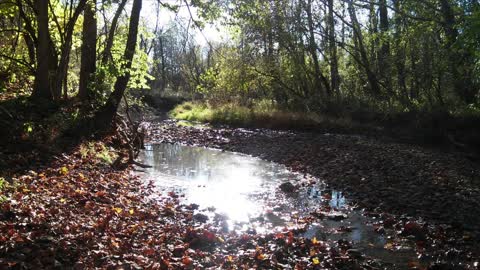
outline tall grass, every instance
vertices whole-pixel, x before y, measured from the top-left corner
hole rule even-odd
[[[215,106],[204,102],[186,102],[175,107],[170,113],[171,117],[179,120],[183,120],[205,122],[216,124],[226,124],[236,126],[258,127],[287,129],[310,128],[320,126],[325,127],[326,125],[334,127],[350,127],[352,124],[350,119],[344,118],[331,118],[311,112],[302,112],[288,111],[280,109],[270,102],[266,101],[259,101],[248,107],[233,103],[227,103]]]

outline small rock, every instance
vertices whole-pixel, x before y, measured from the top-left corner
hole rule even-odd
[[[193,216],[194,220],[201,223],[204,223],[209,220],[208,216],[205,215],[200,213],[198,213]]]
[[[279,186],[280,190],[286,193],[291,193],[295,191],[296,189],[296,187],[290,182],[287,182],[283,183]]]

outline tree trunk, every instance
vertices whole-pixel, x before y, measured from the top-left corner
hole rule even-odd
[[[110,125],[113,120],[130,78],[130,70],[136,46],[139,21],[142,4],[142,0],[134,0],[133,2],[131,15],[129,25],[129,30],[124,55],[125,64],[121,65],[124,72],[117,79],[114,86],[114,90],[109,97],[105,105],[97,113],[94,120],[96,128],[102,130],[106,129]]]
[[[62,92],[62,85],[67,74],[71,48],[73,36],[74,27],[78,18],[80,14],[83,10],[85,6],[86,0],[80,0],[72,16],[69,20],[66,27],[65,32],[64,42],[62,45],[61,50],[60,61],[57,70],[55,80],[55,85],[53,91],[54,99],[60,99]]]
[[[376,6],[374,1],[369,1],[369,6],[370,4],[369,11],[369,23],[368,28],[369,32],[368,33],[371,40],[367,46],[370,45],[369,50],[370,57],[374,59],[375,60],[370,63],[372,63],[372,67],[370,67],[374,70],[377,70],[376,63],[377,65],[376,56],[376,52],[378,48],[378,21],[376,11]]]
[[[45,57],[49,54],[49,42],[48,19],[48,0],[37,0],[36,3],[38,13],[37,16],[38,33],[37,44],[37,67],[34,84],[34,89],[32,95],[35,98],[45,98],[53,101],[53,94],[50,88],[49,73],[49,57]]]
[[[24,32],[23,37],[28,50],[29,61],[32,65],[36,63],[35,45],[30,35]]]
[[[368,82],[369,82],[372,93],[375,97],[380,97],[381,91],[375,73],[372,71],[369,59],[367,53],[365,49],[363,36],[360,27],[360,25],[357,19],[355,10],[352,1],[348,1],[348,9],[350,17],[351,17],[353,30],[354,38],[356,49],[360,54],[361,62],[360,64],[364,67]]]
[[[337,56],[337,49],[335,33],[335,24],[333,12],[334,12],[333,7],[333,0],[328,0],[328,18],[329,32],[328,37],[329,41],[330,59],[330,66],[331,86],[332,92],[335,93],[338,91],[339,83],[338,61]]]
[[[402,26],[403,22],[401,14],[399,14],[401,6],[400,4],[400,0],[394,0],[393,3],[395,10],[394,21],[395,25],[394,40],[395,51],[396,51],[394,59],[397,73],[397,81],[400,92],[402,102],[407,105],[410,104],[409,96],[408,95],[406,82],[405,61],[405,49],[403,46],[401,41],[402,37]]]
[[[455,43],[457,40],[459,33],[453,7],[448,0],[440,0],[440,6],[443,18],[443,28],[446,36],[445,49],[448,53],[449,71],[453,81],[454,89],[460,99],[462,99],[467,104],[475,102],[476,89],[472,80],[473,68],[471,63],[467,63],[468,59],[472,59],[469,51],[462,48],[454,48]]]
[[[167,74],[166,73],[166,65],[165,50],[163,42],[163,38],[161,35],[159,38],[159,42],[161,58],[161,92],[165,92],[164,91],[166,87]]]
[[[119,5],[113,18],[111,24],[110,29],[104,50],[102,54],[102,65],[106,65],[111,57],[111,49],[113,46],[114,37],[115,31],[117,27],[118,21],[124,9],[127,2],[127,0],[122,0]]]
[[[389,29],[389,25],[388,12],[386,0],[379,0],[379,6],[380,22],[379,26],[380,32],[380,49],[378,57],[378,70],[384,82],[388,92],[392,97],[396,94],[392,90],[392,86],[390,76],[391,76],[390,55],[390,44],[388,31]]]
[[[315,40],[314,31],[314,25],[312,13],[312,0],[308,0],[306,9],[307,15],[308,26],[309,36],[309,51],[311,55],[314,67],[314,81],[315,91],[320,91],[323,95],[322,81],[324,85],[324,91],[327,97],[331,96],[330,86],[321,72],[317,52],[317,45]]]
[[[78,97],[82,100],[88,100],[91,96],[91,84],[88,83],[94,79],[96,68],[96,46],[97,32],[96,9],[96,5],[95,0],[88,0],[86,7],[84,11],[84,16],[82,36],[81,59],[80,79]]]

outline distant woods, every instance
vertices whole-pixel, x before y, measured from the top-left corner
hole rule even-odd
[[[243,0],[158,2],[144,1],[143,5],[154,3],[158,16],[167,13],[189,14],[186,19],[165,24],[158,18],[141,18],[142,0],[5,0],[0,3],[0,91],[28,93],[35,99],[60,100],[74,97],[85,103],[98,104],[99,112],[114,114],[127,89],[146,89],[198,97],[202,97],[212,103],[239,103],[248,106],[254,103],[267,101],[281,108],[309,111],[339,110],[358,107],[380,110],[406,111],[439,109],[454,112],[479,112],[480,66],[480,4],[478,0],[460,1],[438,0]],[[228,35],[225,41],[207,41],[201,46],[197,41],[204,24],[214,21]]]
[[[375,109],[400,111],[441,109],[450,110],[478,109],[480,82],[480,5],[478,1],[459,1],[441,0],[437,1],[383,0],[366,1],[362,0],[287,0],[256,1],[252,0],[235,0],[228,7],[229,21],[236,31],[236,43],[217,45],[210,63],[215,63],[203,74],[200,88],[210,98],[229,99],[234,97],[245,103],[258,97],[268,98],[283,106],[313,110],[331,109],[336,106],[369,106]]]

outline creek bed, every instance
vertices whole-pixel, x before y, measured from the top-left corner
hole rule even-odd
[[[388,235],[378,234],[372,225],[375,220],[362,215],[362,211],[353,209],[340,191],[330,189],[320,180],[308,175],[303,175],[289,171],[285,166],[246,155],[199,147],[184,146],[177,144],[150,144],[140,157],[142,162],[152,166],[141,173],[143,178],[154,183],[158,196],[162,196],[172,192],[179,195],[186,204],[198,204],[197,215],[208,221],[221,215],[225,220],[225,230],[252,233],[270,233],[288,228],[302,227],[302,236],[321,241],[337,242],[342,239],[353,242],[355,251],[379,260],[392,268],[405,267],[409,264],[417,264],[415,251],[408,242],[396,251],[388,248],[390,240]],[[292,184],[295,190],[291,192],[284,192],[278,187],[283,183]]]

